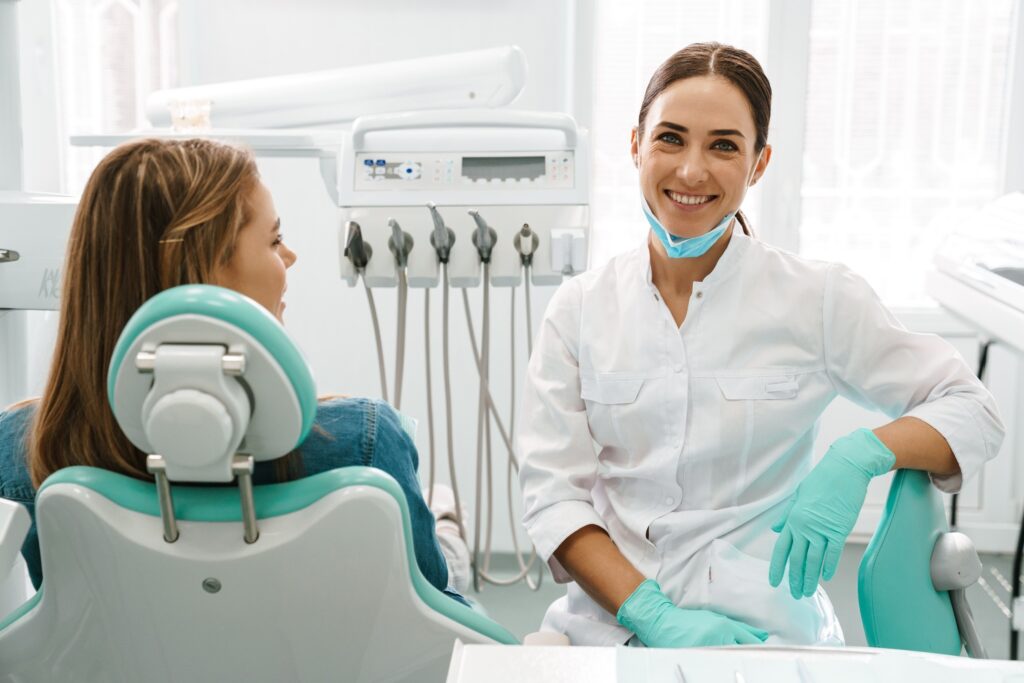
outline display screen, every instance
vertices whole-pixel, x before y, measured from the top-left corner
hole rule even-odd
[[[545,156],[531,156],[527,157],[462,157],[462,176],[473,180],[482,179],[534,179],[545,176]]]

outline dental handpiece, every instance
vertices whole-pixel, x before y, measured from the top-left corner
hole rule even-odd
[[[403,231],[399,223],[393,218],[389,218],[388,223],[392,234],[388,241],[388,247],[395,257],[398,268],[406,268],[408,264],[408,257],[413,247],[413,239],[410,234]]]
[[[482,263],[490,263],[492,251],[497,239],[497,234],[495,230],[487,224],[477,210],[470,210],[468,213],[473,219],[477,227],[473,234],[472,240],[480,255]]]
[[[361,227],[356,221],[350,221],[346,224],[347,236],[346,246],[344,251],[344,255],[351,260],[356,270],[360,272],[365,269],[372,255],[372,249],[370,245],[364,241],[361,232]]]
[[[536,233],[530,227],[528,223],[524,223],[520,231],[516,235],[513,240],[513,245],[520,254],[522,265],[527,266],[532,265],[532,258],[539,245],[539,239]]]
[[[436,251],[439,259],[442,264],[448,263],[450,255],[450,251],[455,241],[455,235],[453,231],[446,226],[442,217],[433,202],[428,202],[426,205],[431,214],[432,219],[434,224],[434,228],[431,234],[430,242]]]

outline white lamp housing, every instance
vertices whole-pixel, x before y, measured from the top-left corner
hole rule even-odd
[[[290,75],[243,80],[157,91],[146,99],[146,116],[154,126],[171,126],[173,110],[182,106],[209,105],[209,123],[215,128],[278,128],[327,125],[351,121],[362,115],[415,109],[500,107],[511,102],[524,88],[526,77],[526,58],[516,45],[498,48]]]

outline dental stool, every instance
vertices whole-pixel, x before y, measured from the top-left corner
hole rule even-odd
[[[860,610],[867,642],[872,647],[902,649],[959,656],[963,645],[970,657],[987,658],[975,626],[965,592],[981,575],[981,563],[971,540],[963,533],[949,532],[941,495],[931,483],[928,474],[921,471],[903,469],[895,472],[881,520],[865,552],[859,569],[858,586]]]
[[[185,286],[165,291],[147,302],[130,320],[117,345],[108,377],[108,394],[119,425],[135,445],[146,453],[155,484],[94,468],[70,467],[52,474],[39,489],[36,506],[44,582],[38,594],[0,623],[0,681],[444,681],[455,638],[468,643],[513,643],[517,640],[502,627],[433,588],[415,563],[407,502],[398,483],[382,471],[363,467],[342,468],[286,483],[252,486],[253,462],[274,459],[298,447],[312,428],[317,405],[313,380],[306,362],[278,322],[258,304],[234,292],[212,286]],[[0,525],[0,561],[21,544],[27,526],[25,510],[19,506]]]

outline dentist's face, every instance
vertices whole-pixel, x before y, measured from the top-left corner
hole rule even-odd
[[[269,191],[262,183],[258,183],[248,198],[250,219],[240,230],[231,259],[216,275],[214,284],[232,289],[253,299],[270,311],[278,320],[283,322],[284,293],[287,288],[286,271],[298,258],[283,242],[279,219]]]
[[[759,153],[755,151],[756,130],[749,103],[742,91],[725,78],[714,76],[699,76],[673,82],[655,99],[648,111],[641,139],[635,128],[632,137],[632,155],[640,173],[641,189],[653,213],[671,234],[681,237],[696,237],[714,228],[725,215],[739,209],[748,188],[762,176],[771,154],[769,145]]]

